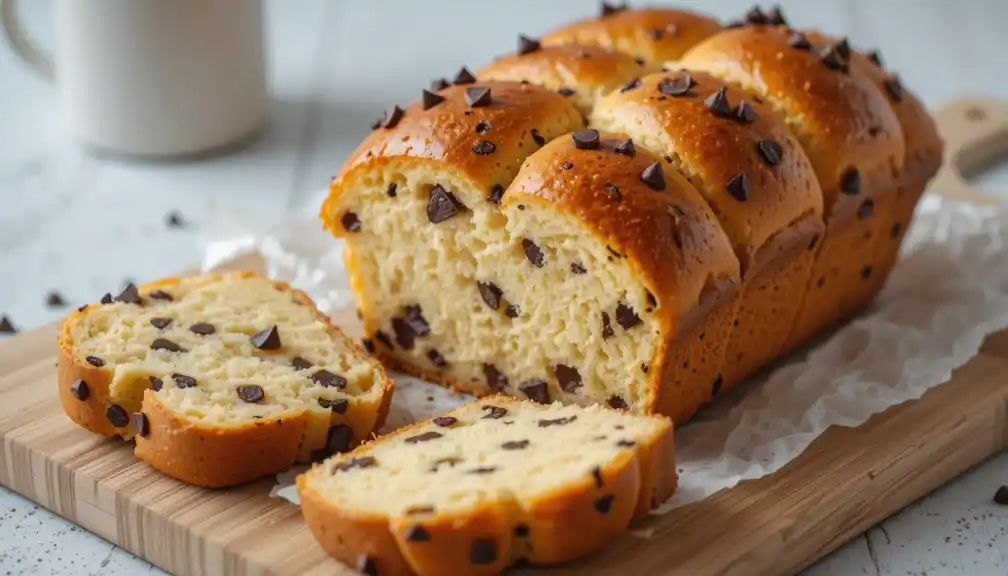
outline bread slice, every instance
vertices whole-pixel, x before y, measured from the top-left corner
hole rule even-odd
[[[64,409],[74,422],[96,433],[136,439],[136,456],[163,472],[192,484],[217,487],[241,483],[350,448],[366,439],[382,425],[394,388],[381,366],[342,334],[303,292],[248,272],[186,278],[172,278],[138,287],[130,285],[116,298],[107,293],[101,303],[84,306],[64,319],[59,336],[59,394]]]
[[[643,416],[601,408],[537,404],[494,395],[377,439],[347,454],[337,455],[297,478],[303,513],[316,538],[328,553],[368,574],[395,575],[405,574],[436,575],[496,574],[518,559],[544,565],[566,561],[596,550],[627,527],[633,515],[646,512],[672,495],[676,484],[671,421],[665,417]]]

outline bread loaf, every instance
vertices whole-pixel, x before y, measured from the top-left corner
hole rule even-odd
[[[393,387],[378,364],[335,328],[304,293],[247,272],[162,280],[139,288],[130,285],[114,299],[111,295],[71,313],[62,323],[59,338],[59,394],[65,412],[78,424],[98,434],[136,438],[136,456],[165,473],[193,484],[216,487],[241,483],[350,448],[363,441],[383,424]]]
[[[621,411],[536,404],[503,397],[490,397],[461,407],[437,418],[412,425],[331,459],[297,478],[303,513],[310,528],[326,551],[368,575],[462,575],[495,574],[518,560],[545,565],[566,561],[596,550],[626,528],[633,515],[646,512],[672,495],[676,482],[671,424],[667,418],[635,416]]]
[[[480,71],[495,80],[468,79],[411,108],[390,114],[335,177],[321,215],[330,231],[347,239],[347,261],[367,334],[381,356],[402,369],[477,394],[500,392],[545,402],[604,403],[646,413],[661,412],[681,422],[722,391],[869,304],[889,273],[920,192],[937,169],[943,145],[922,106],[871,58],[832,38],[790,28],[781,12],[750,11],[745,21],[724,29],[709,18],[671,10],[609,9],[604,16],[547,34],[541,42],[525,38],[519,51]],[[644,59],[644,70],[669,60],[666,70],[628,80],[629,66],[578,67],[578,54],[599,53],[601,63],[614,58],[599,47]],[[559,82],[570,82],[574,98],[557,99]],[[576,118],[587,109],[589,131]]]

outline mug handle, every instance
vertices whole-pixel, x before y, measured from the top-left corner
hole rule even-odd
[[[18,21],[18,5],[17,0],[0,0],[0,24],[14,53],[46,80],[53,82],[54,74],[52,61],[39,50],[20,25]]]

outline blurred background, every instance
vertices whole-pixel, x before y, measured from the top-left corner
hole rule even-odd
[[[511,0],[503,2],[476,2],[469,0],[266,0],[263,5],[264,55],[268,101],[265,128],[242,148],[200,159],[150,161],[105,154],[84,147],[69,133],[58,89],[16,56],[8,43],[0,43],[0,312],[21,330],[57,320],[68,308],[93,300],[128,281],[145,281],[191,267],[200,261],[202,242],[218,223],[210,210],[229,206],[273,216],[314,213],[328,180],[388,106],[413,102],[434,77],[451,76],[464,64],[475,70],[499,54],[515,50],[518,33],[535,36],[562,23],[598,13],[596,0]],[[1003,53],[1008,0],[785,0],[779,3],[794,28],[817,28],[834,35],[847,35],[856,48],[881,50],[886,66],[933,109],[964,95],[1008,100],[1008,62]],[[19,19],[27,33],[47,55],[55,53],[58,0],[20,1]],[[668,4],[709,13],[724,20],[739,18],[752,6],[751,0],[682,0]],[[1008,168],[989,170],[979,182],[989,191],[1008,191]],[[39,522],[35,539],[67,538],[66,527]],[[55,573],[55,558],[39,559],[39,573]],[[118,561],[125,574],[141,568],[124,557]],[[93,559],[83,559],[84,573],[99,568]],[[92,554],[86,543],[77,543],[76,554]],[[0,528],[0,542],[13,537]],[[0,499],[14,497],[0,489]],[[0,566],[6,556],[0,544]]]

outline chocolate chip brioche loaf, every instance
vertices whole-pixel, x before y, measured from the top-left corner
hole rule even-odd
[[[244,272],[164,280],[138,287],[130,285],[116,297],[107,294],[101,301],[73,312],[63,321],[59,336],[59,395],[65,411],[74,422],[96,433],[136,439],[136,456],[163,472],[192,484],[216,487],[240,483],[289,468],[297,461],[306,462],[353,448],[381,426],[391,401],[392,384],[380,366],[332,325],[305,294],[286,285]]]
[[[868,304],[882,286],[921,191],[937,169],[943,146],[924,108],[873,58],[817,33],[792,31],[780,11],[751,10],[744,21],[727,27],[681,11],[609,9],[601,17],[547,34],[542,42],[524,37],[518,51],[481,70],[487,80],[460,75],[463,84],[439,90],[408,110],[394,109],[337,175],[321,213],[329,229],[347,240],[347,260],[371,347],[399,368],[478,394],[501,392],[544,402],[601,403],[685,419],[713,397]],[[610,48],[644,59],[643,72],[672,57],[665,71],[626,78],[634,69],[617,61]],[[589,130],[582,128],[578,113],[586,114]]]
[[[548,564],[566,561],[596,550],[626,528],[633,515],[646,512],[670,496],[676,485],[671,422],[667,418],[635,416],[621,411],[536,404],[503,397],[491,397],[465,405],[437,418],[409,426],[318,465],[297,479],[304,517],[326,552],[368,574],[385,576],[408,575],[494,575],[518,560]]]

